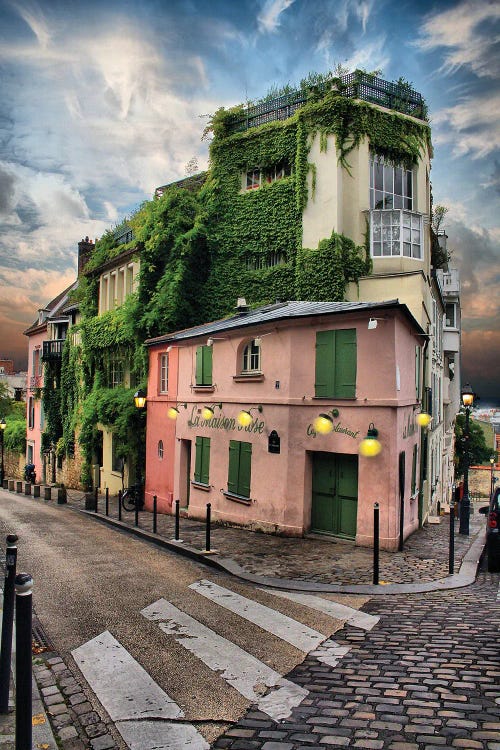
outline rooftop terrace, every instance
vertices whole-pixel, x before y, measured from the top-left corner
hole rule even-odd
[[[422,95],[411,88],[407,83],[389,82],[370,74],[356,71],[341,77],[342,84],[339,90],[339,94],[345,97],[358,99],[406,114],[422,120],[426,120],[426,106]],[[286,119],[292,115],[309,99],[310,93],[305,89],[299,89],[291,93],[254,105],[247,106],[242,114],[235,115],[228,125],[228,130],[233,133],[242,131],[273,121]],[[325,93],[332,88],[332,82],[318,84],[315,88],[321,93]]]

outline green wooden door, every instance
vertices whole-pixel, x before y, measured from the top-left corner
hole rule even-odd
[[[311,530],[316,532],[329,534],[354,539],[356,535],[357,511],[358,461],[357,456],[317,452],[313,454],[312,499]]]

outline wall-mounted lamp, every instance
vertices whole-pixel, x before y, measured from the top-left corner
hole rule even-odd
[[[252,423],[253,417],[251,413],[253,410],[257,410],[261,414],[263,410],[262,404],[247,410],[243,410],[238,413],[237,418],[238,423],[242,426],[245,427]]]
[[[373,330],[377,328],[379,319],[380,320],[387,320],[387,318],[375,318],[371,317],[368,322],[368,327],[367,325],[368,330]]]
[[[220,411],[222,408],[222,403],[213,403],[215,404],[205,405],[202,409],[201,414],[203,419],[208,421],[214,417],[215,410],[214,412],[215,407],[218,407]]]
[[[172,406],[168,408],[167,412],[167,416],[171,419],[176,420],[180,412],[179,411],[179,407],[183,406],[183,408],[187,409],[187,403],[180,403],[175,406]]]
[[[142,409],[145,407],[147,399],[147,392],[142,389],[138,389],[134,395],[134,401],[135,405],[138,409]]]
[[[315,431],[319,434],[326,434],[330,433],[333,429],[333,418],[337,418],[339,415],[338,409],[333,409],[328,413],[320,413],[313,421],[313,427]]]
[[[207,340],[206,345],[210,347],[213,346],[214,341],[226,340],[225,338],[221,337],[209,337]]]
[[[174,346],[170,345],[167,348],[167,353],[170,353],[172,351],[173,347]]]
[[[420,413],[416,415],[415,420],[418,425],[423,428],[427,428],[432,420],[432,416],[429,414],[425,412],[420,412]]]
[[[378,430],[374,426],[373,421],[369,426],[366,437],[361,442],[359,446],[359,451],[362,456],[369,457],[373,457],[379,454],[382,450],[382,446],[378,439]]]

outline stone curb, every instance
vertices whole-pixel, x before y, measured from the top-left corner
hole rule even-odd
[[[156,545],[181,554],[189,558],[223,571],[248,582],[272,588],[308,592],[312,592],[381,595],[425,593],[430,591],[447,590],[468,586],[475,581],[480,560],[484,550],[484,531],[482,530],[476,534],[468,551],[464,556],[459,572],[437,580],[420,583],[388,584],[328,584],[292,579],[277,578],[248,573],[237,563],[231,559],[204,553],[186,544],[165,539],[145,530],[94,512],[68,506],[71,510],[93,518],[103,523],[134,535]]]

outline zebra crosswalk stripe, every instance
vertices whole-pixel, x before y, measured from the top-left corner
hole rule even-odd
[[[184,717],[183,711],[156,683],[142,667],[108,630],[71,652],[82,673],[115,724],[130,750],[178,750],[185,747],[191,750],[208,750],[209,745],[195,727],[187,722],[179,724],[173,722]]]
[[[276,636],[306,653],[317,648],[319,644],[325,640],[325,635],[275,610],[207,580],[202,580],[191,584],[189,588],[237,615],[257,625],[264,630]]]
[[[330,616],[344,620],[351,625],[366,630],[371,630],[378,622],[380,617],[368,614],[347,606],[315,595],[297,592],[282,591],[267,589],[259,589],[275,596],[293,601],[319,611]]]
[[[150,621],[157,621],[161,629],[168,635],[174,636],[176,640],[214,671],[220,671],[223,678],[246,698],[257,704],[260,709],[277,721],[288,717],[296,706],[308,695],[308,691],[284,678],[278,673],[239,647],[180,610],[163,598],[142,610],[142,614]]]

